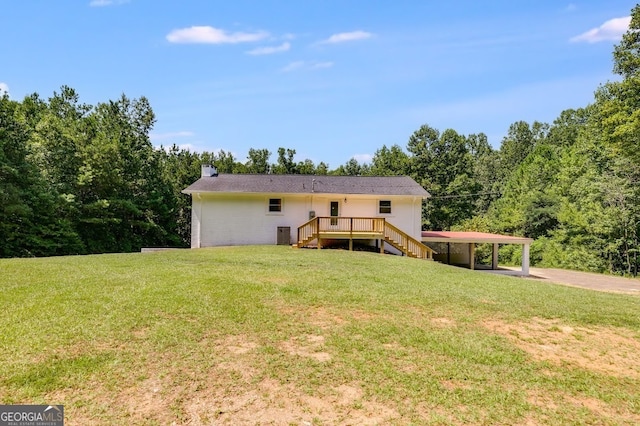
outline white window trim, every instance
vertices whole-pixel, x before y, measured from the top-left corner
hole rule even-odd
[[[267,197],[266,200],[266,208],[265,206],[266,211],[266,215],[273,216],[282,216],[284,215],[285,205],[284,198],[282,197]],[[272,198],[273,199],[279,199],[280,201],[280,211],[270,211],[271,203]]]
[[[390,216],[393,214],[393,205],[392,200],[383,200],[379,199],[377,205],[378,203],[378,213],[379,215]],[[390,212],[386,213],[381,212],[382,207],[381,203],[384,201],[385,202],[389,202],[389,211]]]

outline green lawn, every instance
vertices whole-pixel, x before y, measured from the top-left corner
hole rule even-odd
[[[640,297],[605,293],[462,270],[432,262],[394,256],[334,250],[296,250],[278,245],[92,256],[0,260],[0,403],[64,403],[66,424],[158,424],[516,424],[640,424]]]

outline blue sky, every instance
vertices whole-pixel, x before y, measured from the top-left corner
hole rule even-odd
[[[397,144],[405,148],[409,136],[424,123],[442,131],[450,127],[463,134],[486,133],[492,146],[498,147],[510,124],[519,120],[552,122],[563,109],[587,106],[599,84],[613,79],[611,50],[628,25],[628,16],[636,2],[616,0],[563,1],[559,0],[488,1],[348,0],[174,1],[140,0],[4,0],[0,30],[0,88],[16,100],[35,92],[46,98],[65,84],[79,91],[81,101],[92,104],[118,98],[124,92],[129,98],[148,97],[158,120],[151,136],[155,146],[176,144],[197,151],[229,151],[244,162],[249,148],[270,149],[274,163],[278,146],[297,150],[296,160],[324,161],[334,169],[353,157],[366,162],[381,146]]]

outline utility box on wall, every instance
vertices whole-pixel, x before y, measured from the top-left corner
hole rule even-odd
[[[290,245],[290,241],[291,229],[290,227],[277,227],[277,245]]]

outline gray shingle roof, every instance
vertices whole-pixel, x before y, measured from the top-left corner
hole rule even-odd
[[[429,193],[411,178],[406,176],[383,177],[373,176],[325,176],[303,175],[276,175],[254,174],[221,174],[214,177],[203,177],[182,191],[187,194],[202,192],[237,193],[266,193],[299,194],[323,193],[328,194],[363,194],[386,195],[406,195],[428,197]]]

